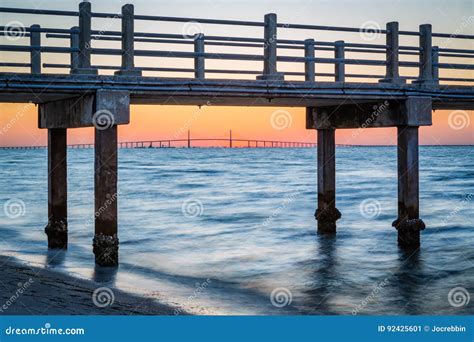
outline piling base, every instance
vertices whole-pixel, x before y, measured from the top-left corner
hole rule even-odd
[[[95,234],[93,241],[93,252],[95,255],[95,261],[97,265],[104,266],[118,266],[118,258],[119,240],[116,234],[112,236],[103,234]]]
[[[406,219],[402,220],[398,219],[392,223],[392,226],[396,228],[398,232],[398,245],[403,248],[415,249],[420,247],[420,232],[425,229],[425,223],[420,219]]]
[[[318,208],[315,213],[315,217],[318,222],[318,233],[327,233],[332,234],[336,233],[336,222],[341,216],[341,212],[336,208],[330,208],[320,209]]]
[[[53,219],[55,220],[50,220],[44,230],[48,237],[48,248],[55,249],[67,249],[68,239],[68,231],[67,229],[68,225],[67,220],[61,219]]]

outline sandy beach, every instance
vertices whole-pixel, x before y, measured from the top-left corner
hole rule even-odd
[[[129,294],[113,288],[101,288],[100,284],[94,282],[76,278],[47,269],[28,266],[20,263],[12,257],[0,256],[0,266],[1,270],[0,277],[0,315],[173,315],[175,308],[161,304],[151,299]],[[184,314],[181,310],[179,314]]]

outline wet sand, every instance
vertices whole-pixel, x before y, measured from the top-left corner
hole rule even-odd
[[[20,263],[13,258],[0,255],[0,315],[173,315],[176,308],[159,303],[152,299],[129,294],[113,288],[98,290],[94,296],[94,291],[98,289],[103,285],[94,282],[76,278],[48,269],[33,267]]]

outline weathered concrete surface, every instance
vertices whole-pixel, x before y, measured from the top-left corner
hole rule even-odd
[[[398,132],[398,214],[398,218],[392,224],[398,231],[398,243],[401,247],[408,248],[418,248],[420,245],[420,231],[425,228],[423,221],[419,219],[419,165],[418,156],[419,152],[418,135],[418,127],[402,126],[397,128]]]
[[[117,181],[118,162],[117,157],[117,126],[114,125],[105,129],[95,129],[95,179],[94,183],[95,191],[95,235],[93,243],[95,258],[97,264],[103,266],[116,266],[118,262],[117,214],[117,202],[118,198]]]
[[[432,102],[430,97],[410,97],[403,101],[392,101],[386,100],[378,102],[355,104],[349,104],[338,106],[320,107],[314,108],[312,113],[307,113],[307,120],[306,127],[320,129],[361,128],[381,127],[408,126],[424,126],[432,124]]]
[[[335,164],[335,130],[317,130],[318,140],[317,156],[318,172],[318,207],[315,213],[315,216],[318,222],[318,233],[336,233],[336,221],[342,216],[336,206],[336,184],[335,179],[336,175]]]
[[[386,26],[386,43],[387,47],[386,52],[386,59],[387,63],[386,68],[386,75],[384,79],[379,80],[379,82],[384,83],[389,83],[401,85],[406,83],[406,80],[400,77],[399,72],[399,22],[389,22]]]
[[[67,218],[67,133],[66,129],[49,129],[48,132],[48,223],[45,229],[48,239],[48,248],[67,248],[68,241],[67,230],[68,225]]]
[[[127,4],[122,7],[122,50],[122,69],[114,73],[117,75],[128,76],[141,76],[141,70],[135,69],[134,60],[134,6],[130,4]]]
[[[71,97],[85,96],[101,89],[129,91],[131,104],[203,105],[209,102],[213,105],[258,106],[286,106],[303,107],[334,106],[346,103],[349,97],[353,103],[382,102],[388,99],[405,100],[411,96],[420,96],[420,87],[409,84],[401,86],[386,83],[376,84],[349,82],[340,83],[328,82],[232,80],[203,80],[154,77],[134,77],[101,75],[97,76],[75,75],[37,75],[0,73],[0,102],[22,102],[45,103]],[[433,100],[433,109],[474,109],[474,86],[457,86],[441,85],[437,88],[422,91]]]
[[[284,78],[284,73],[277,73],[277,17],[275,13],[271,13],[264,16],[264,63],[263,74],[257,76],[257,80],[282,81]]]
[[[92,125],[92,116],[94,112],[94,95],[87,95],[79,98],[73,98],[41,104],[39,107],[39,128],[63,129],[68,128],[73,128],[86,127]]]
[[[98,90],[95,95],[91,94],[82,96],[77,98],[72,98],[45,103],[39,106],[39,128],[70,128],[91,127],[97,124],[98,119],[103,119],[117,125],[122,124],[128,124],[130,120],[130,99],[129,92],[123,91]]]

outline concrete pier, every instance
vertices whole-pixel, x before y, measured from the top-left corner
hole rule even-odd
[[[94,180],[95,198],[95,233],[93,241],[93,251],[95,255],[95,260],[98,265],[105,266],[114,266],[118,264],[118,248],[119,242],[118,238],[117,211],[118,190],[117,187],[117,126],[114,125],[105,129],[95,129],[95,176]]]
[[[67,204],[67,130],[62,128],[57,129],[48,129],[48,223],[45,229],[48,239],[48,248],[59,248],[66,249],[68,244],[68,239]]]
[[[420,126],[431,126],[433,110],[474,110],[474,87],[465,84],[474,80],[467,77],[446,77],[446,71],[473,70],[472,64],[446,62],[445,58],[469,58],[469,50],[443,46],[433,46],[433,37],[443,45],[439,38],[473,40],[474,36],[458,33],[452,34],[432,32],[431,24],[422,24],[417,32],[400,30],[397,22],[388,23],[385,30],[374,30],[386,37],[386,45],[348,41],[320,41],[319,31],[369,33],[365,28],[312,25],[300,23],[279,23],[275,13],[266,14],[263,22],[216,19],[169,17],[140,14],[135,16],[133,4],[124,5],[120,13],[104,13],[92,11],[91,2],[80,2],[78,11],[71,11],[0,7],[0,13],[67,16],[79,23],[78,27],[43,28],[36,24],[24,29],[30,38],[28,44],[0,44],[0,51],[13,52],[9,60],[2,61],[0,68],[28,68],[29,72],[0,72],[0,102],[34,103],[39,105],[39,128],[48,129],[48,224],[46,230],[49,248],[66,248],[68,243],[67,202],[67,129],[83,127],[95,127],[95,231],[93,246],[96,264],[115,267],[118,263],[118,147],[117,136],[118,126],[130,123],[130,105],[261,106],[306,108],[306,128],[317,131],[317,172],[318,202],[315,214],[319,233],[336,233],[336,221],[342,216],[336,206],[336,190],[335,133],[337,129],[353,129],[362,130],[383,127],[398,127],[398,218],[392,223],[398,232],[398,244],[404,248],[417,248],[420,244],[420,233],[425,227],[419,212],[418,130]],[[135,22],[154,22],[197,23],[201,32],[210,25],[217,27],[250,27],[263,29],[263,37],[247,37],[238,32],[229,36],[201,33],[190,36],[181,32],[134,32]],[[228,146],[283,147],[302,146],[296,142],[237,139],[229,135]],[[188,130],[188,138],[166,140],[157,142],[124,142],[121,146],[137,148],[193,144]],[[102,33],[91,25],[98,18],[121,19],[121,32],[106,30]],[[188,44],[190,48],[173,51],[171,47],[135,50],[135,42],[159,44]],[[71,54],[65,63],[42,63],[43,53]],[[120,56],[121,65],[91,64],[99,56]],[[194,67],[167,67],[165,58],[187,59]],[[419,45],[398,46],[402,36],[419,37]],[[367,75],[356,70],[363,66],[385,67],[385,73],[379,75],[367,68]],[[135,56],[152,58],[150,65],[135,67]],[[99,39],[120,43],[121,48],[100,46]],[[16,54],[29,54],[30,64],[18,63]],[[231,67],[212,67],[214,60],[228,60]],[[235,48],[263,49],[262,53],[239,53]],[[313,30],[308,36],[292,36],[294,30]],[[262,62],[263,70],[251,70],[248,62]],[[66,40],[69,44],[43,43],[50,38]],[[160,72],[160,76],[143,76],[141,71]],[[406,61],[405,55],[417,55],[418,62]],[[184,77],[161,76],[169,72],[188,75]],[[50,72],[51,68],[69,69],[69,73]],[[333,51],[334,57],[320,56],[320,51]],[[406,68],[418,68],[418,75],[405,72]],[[228,51],[215,51],[217,46],[232,48]],[[324,71],[323,64],[332,65],[331,72]],[[381,53],[385,59],[370,57]],[[91,147],[91,144],[80,144],[75,147]],[[196,145],[206,139],[196,138]],[[102,71],[115,71],[111,76]],[[214,77],[215,73],[226,77]]]
[[[317,151],[318,199],[318,208],[316,209],[315,216],[318,222],[318,233],[336,233],[336,222],[342,215],[336,207],[336,183],[335,152],[335,129],[318,129],[317,132],[318,137],[317,138],[318,144]]]
[[[398,232],[398,242],[399,246],[407,248],[416,248],[420,246],[420,231],[425,229],[425,224],[419,217],[419,174],[418,151],[418,126],[400,126],[397,128],[398,140],[397,144],[398,150],[398,218],[392,223]]]

